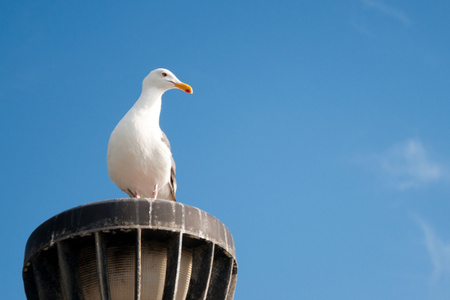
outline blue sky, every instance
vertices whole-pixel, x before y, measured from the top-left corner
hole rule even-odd
[[[450,299],[450,137],[450,22],[450,2],[374,0],[324,1],[171,1],[122,3],[107,1],[56,2],[36,1],[2,1],[0,12],[0,104],[1,210],[0,285],[4,299],[25,299],[21,275],[24,248],[29,235],[38,225],[61,211],[86,203],[126,196],[109,179],[106,167],[106,151],[110,131],[139,97],[142,79],[153,69],[165,66],[195,90],[193,95],[171,90],[163,96],[161,126],[170,140],[177,165],[178,201],[201,208],[217,217],[229,227],[235,239],[239,268],[236,299]]]

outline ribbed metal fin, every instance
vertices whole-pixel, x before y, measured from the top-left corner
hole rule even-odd
[[[58,260],[56,251],[54,251],[55,253],[51,255],[45,252],[38,256],[31,259],[33,270],[37,291],[38,299],[42,300],[49,299],[63,299],[63,295],[61,290],[59,274],[58,265]],[[57,250],[54,248],[50,250]]]
[[[226,299],[228,292],[231,275],[232,275],[233,265],[234,262],[232,258],[226,256],[221,252],[216,249],[214,258],[212,274],[211,275],[210,282],[206,299],[207,300]]]
[[[206,293],[209,286],[213,263],[214,253],[214,249],[215,245],[212,243],[206,243],[194,249],[193,254],[193,268],[191,277],[189,290],[187,295],[186,300],[205,300],[207,295]]]
[[[106,250],[105,239],[103,233],[99,232],[95,232],[95,241],[96,255],[97,267],[99,283],[100,294],[101,300],[110,300],[111,298],[110,294],[108,278],[107,261]]]
[[[173,300],[176,292],[176,286],[179,274],[180,262],[181,258],[182,238],[182,233],[176,233],[169,242],[168,248],[167,265],[164,293],[163,300]]]
[[[142,278],[142,253],[141,248],[142,250],[141,230],[142,229],[138,228],[136,234],[136,263],[135,294],[135,300],[140,300],[141,298]]]
[[[66,300],[84,300],[83,292],[81,288],[82,286],[79,278],[77,258],[77,253],[72,250],[73,247],[70,246],[68,241],[61,241],[57,243],[57,247],[58,257],[61,279],[63,285],[64,295]]]

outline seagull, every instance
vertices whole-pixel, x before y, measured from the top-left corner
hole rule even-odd
[[[169,140],[160,127],[159,123],[161,108],[161,97],[168,90],[176,88],[192,94],[193,90],[190,86],[180,81],[173,73],[166,69],[160,68],[149,73],[143,81],[141,95],[133,106],[120,121],[112,131],[109,141],[107,155],[107,167],[110,178],[118,187],[132,198],[155,198],[176,201],[176,192],[177,186],[175,176],[175,163],[171,151]]]

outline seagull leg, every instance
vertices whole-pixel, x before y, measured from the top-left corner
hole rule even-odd
[[[159,184],[155,183],[153,193],[153,198],[155,199],[157,198],[158,190],[158,185]]]
[[[135,187],[135,193],[134,193],[136,198],[140,198],[139,192]]]

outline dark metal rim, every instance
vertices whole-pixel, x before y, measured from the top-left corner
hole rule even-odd
[[[33,256],[57,242],[75,236],[80,236],[106,230],[127,229],[136,229],[140,228],[164,230],[182,233],[212,242],[224,249],[231,257],[235,259],[235,248],[232,236],[227,227],[219,220],[213,216],[197,208],[177,202],[144,198],[127,198],[123,199],[115,199],[96,202],[69,209],[49,219],[39,226],[29,237],[26,247],[24,261],[24,267]]]

